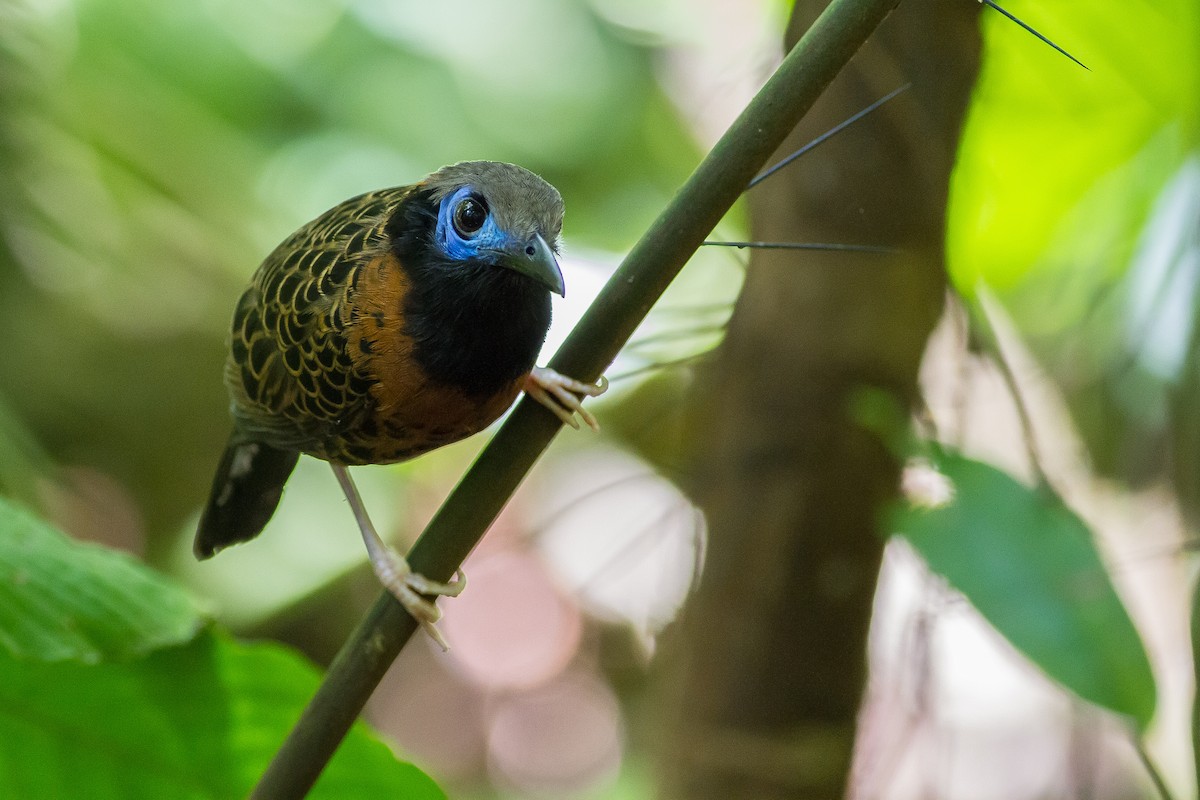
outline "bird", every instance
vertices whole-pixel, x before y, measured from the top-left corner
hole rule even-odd
[[[404,557],[385,544],[374,527],[347,468],[352,466],[401,462],[474,434],[498,419],[523,390],[567,425],[599,429],[595,417],[581,405],[583,397],[603,394],[608,382],[584,383],[534,364],[551,322],[551,294],[566,295],[558,257],[564,207],[560,192],[536,174],[512,163],[466,160],[440,168],[415,184],[373,191],[342,202],[296,230],[266,257],[238,301],[232,320],[223,375],[234,423],[193,540],[195,556],[206,560],[225,547],[256,538],[273,515],[301,453],[328,461],[352,510],[376,576],[444,650],[435,596],[457,596],[466,584],[461,571],[449,582],[433,581],[413,572]]]

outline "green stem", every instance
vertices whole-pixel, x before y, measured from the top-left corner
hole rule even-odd
[[[1192,659],[1194,686],[1200,687],[1200,577],[1193,572],[1193,578],[1190,628],[1191,632]],[[1192,701],[1192,740],[1193,768],[1198,789],[1200,792],[1200,688],[1196,688]],[[1194,332],[1192,350],[1200,342],[1200,338]]]
[[[1159,800],[1174,800],[1174,799],[1160,771],[1148,752],[1140,735],[1135,734],[1133,740],[1134,747],[1140,762],[1146,771],[1154,787]]]
[[[552,360],[551,368],[585,381],[594,380],[607,368],[651,307],[817,98],[899,0],[833,0],[625,259]],[[340,651],[323,682],[255,788],[252,798],[278,800],[302,798],[311,788],[397,654],[416,629],[415,621],[384,591]],[[560,427],[558,420],[529,400],[522,400],[419,537],[408,557],[414,570],[435,580],[448,580],[480,539]]]

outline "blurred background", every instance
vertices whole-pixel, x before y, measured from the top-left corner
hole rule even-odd
[[[506,3],[357,0],[160,3],[147,0],[0,0],[0,488],[79,537],[130,551],[189,586],[239,636],[280,638],[325,663],[377,591],[350,514],[326,465],[303,458],[265,535],[200,565],[191,558],[191,535],[229,426],[221,375],[225,332],[235,301],[260,259],[295,227],[351,194],[414,181],[443,164],[471,158],[515,161],[543,175],[564,194],[566,300],[556,302],[547,358],[632,244],[780,59],[792,4],[783,0],[512,0]],[[971,305],[988,307],[1034,423],[1043,469],[1094,530],[1152,657],[1160,697],[1149,746],[1178,797],[1191,796],[1188,530],[1200,495],[1200,350],[1196,333],[1200,12],[1182,0],[1135,0],[1118,8],[1012,0],[1011,7],[1090,66],[1083,71],[994,13],[982,15],[982,66],[956,152],[953,128],[934,218],[947,220],[948,273]],[[748,266],[743,251],[711,247],[696,256],[609,373],[614,389],[594,406],[603,434],[563,433],[467,564],[470,590],[443,606],[450,654],[414,640],[374,698],[369,713],[374,726],[457,797],[642,797],[652,793],[663,699],[653,661],[706,561],[706,522],[696,506],[687,415],[696,368],[722,339]],[[1057,688],[926,570],[909,546],[888,545],[871,642],[871,682],[859,729],[856,798],[1150,797],[1147,779],[1119,724]],[[924,358],[920,388],[938,426],[967,451],[1025,478],[1034,475],[1019,415],[1000,371],[965,341],[962,306],[951,301]],[[406,464],[355,472],[376,525],[402,547],[414,538],[486,439],[486,434]],[[904,194],[838,198],[850,222],[794,235],[861,244],[895,244],[885,213],[906,204]],[[832,124],[908,80],[921,81],[897,59],[824,102],[819,116]],[[785,215],[838,182],[839,161],[819,150],[785,173],[793,192],[772,206]],[[923,163],[921,148],[872,149],[880,138],[854,128],[838,141],[860,166]],[[750,210],[738,206],[713,238],[749,238]],[[961,12],[973,31],[977,4],[943,0],[931,5]],[[972,33],[963,81],[965,92],[979,52]]]

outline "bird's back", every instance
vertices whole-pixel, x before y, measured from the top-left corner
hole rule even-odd
[[[362,422],[373,406],[371,390],[376,380],[348,351],[360,320],[356,307],[371,295],[356,290],[366,265],[387,257],[388,238],[384,228],[392,210],[411,190],[408,186],[374,192],[345,201],[299,229],[268,255],[239,301],[233,320],[224,380],[230,393],[236,431],[245,439],[337,460],[339,437]]]

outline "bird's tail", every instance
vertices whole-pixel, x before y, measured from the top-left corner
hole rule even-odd
[[[229,440],[215,475],[209,499],[199,523],[194,543],[194,551],[198,559],[209,558],[225,547],[250,540],[258,535],[272,516],[279,502],[284,484],[298,460],[299,452],[277,449],[263,444],[241,440],[236,433]]]

